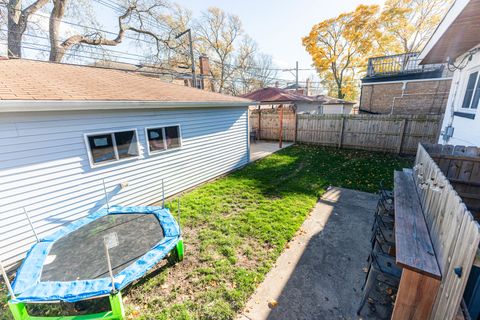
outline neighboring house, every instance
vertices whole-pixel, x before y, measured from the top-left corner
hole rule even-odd
[[[275,108],[281,105],[293,108],[298,113],[321,114],[351,114],[355,103],[340,99],[334,98],[324,95],[308,96],[294,92],[290,90],[273,87],[266,87],[268,88],[263,88],[242,96],[242,97],[256,101],[257,101],[257,105],[251,106],[252,109],[261,108]]]
[[[451,82],[451,76],[443,62],[432,64],[420,65],[419,53],[406,53],[397,55],[370,58],[368,62],[367,75],[362,79],[360,105],[360,113],[387,114],[444,114]]]
[[[249,100],[167,83],[157,79],[116,70],[17,59],[0,61],[0,146],[0,258],[9,265],[21,259],[35,239],[23,209],[27,211],[37,232],[43,236],[106,205],[106,193],[110,204],[135,205],[146,205],[162,200],[162,179],[167,197],[241,167],[249,162],[248,122],[248,106],[253,103]],[[104,192],[102,180],[107,188]]]
[[[289,91],[289,92],[293,93],[307,96],[310,95],[311,88],[310,87],[310,82],[308,78],[305,86],[297,84],[296,83],[288,85],[284,87],[283,86],[283,90]]]
[[[354,113],[354,108],[355,102],[335,98],[324,95],[319,95],[315,96],[310,96],[311,101],[307,103],[300,102],[297,106],[297,113],[322,114],[350,114]]]
[[[459,145],[480,146],[480,115],[478,111],[480,105],[480,0],[456,0],[426,45],[420,56],[422,65],[449,61],[448,66],[453,72],[453,79],[442,127],[443,132],[439,142]]]

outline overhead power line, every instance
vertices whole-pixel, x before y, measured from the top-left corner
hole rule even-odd
[[[97,59],[104,60],[106,55],[115,59],[126,60],[139,62],[148,58],[143,55],[117,50],[107,49],[103,46],[88,46],[96,51],[97,47],[102,52],[96,52],[89,50],[85,50],[85,46],[76,48],[76,52],[69,52],[65,53],[66,56],[85,59],[93,60]],[[267,79],[270,81],[277,81],[288,85],[294,83],[294,80],[275,77],[270,77],[267,75],[263,75],[256,71],[278,71],[282,72],[293,71],[315,71],[328,70],[330,67],[320,68],[267,68],[251,66],[242,71],[251,76]],[[127,9],[126,7],[111,0],[94,0],[95,2],[108,8],[119,14],[124,14]],[[62,19],[62,23],[69,25],[116,36],[118,33],[69,21]],[[126,71],[157,74],[167,74],[168,71],[170,75],[192,76],[187,73],[182,73],[172,69],[164,68],[160,68],[164,73],[149,71],[113,68]],[[22,42],[24,49],[34,50],[42,52],[50,52],[50,46],[37,43]],[[141,15],[142,22],[153,28],[157,28],[164,31],[173,32],[173,30],[167,28],[151,18]],[[153,44],[152,42],[142,38],[125,35],[125,39]],[[236,69],[239,67],[229,63],[223,63],[210,58],[209,60],[213,63]],[[246,79],[234,78],[222,80],[226,83],[244,83]],[[26,36],[49,41],[49,37],[26,33],[22,33]],[[49,19],[49,15],[44,15],[40,13],[34,13],[34,15]],[[322,84],[322,81],[309,81],[311,85]],[[174,48],[165,48],[179,54],[184,54],[183,52],[179,52]],[[364,68],[367,66],[349,66],[349,69]],[[297,84],[301,83],[306,85],[307,81],[298,81]],[[355,82],[359,80],[348,80],[348,82]],[[171,60],[157,60],[164,61],[171,63]],[[221,81],[218,79],[212,79],[212,81]],[[0,6],[6,7],[6,5],[0,4]],[[146,66],[150,68],[156,67]]]
[[[118,33],[118,32],[109,31],[107,30],[96,27],[88,26],[77,23],[63,19],[60,22],[69,25],[87,29],[94,31],[112,35],[117,37]],[[125,35],[124,37],[131,40],[144,42],[150,44],[152,44],[152,42],[147,40],[136,37],[128,36],[130,35]],[[50,19],[50,16],[37,12],[33,13],[31,13],[32,16],[36,16],[48,19]],[[21,9],[9,8],[7,4],[0,3],[0,7],[4,7],[14,11],[22,11]]]
[[[87,29],[94,31],[112,35],[117,36],[118,33],[95,27],[88,26],[81,24],[62,19],[62,23],[69,25]],[[278,71],[284,72],[289,71],[295,71],[295,68],[265,68],[252,66],[247,69],[255,70]],[[115,8],[112,1],[109,1],[113,4],[108,5],[108,0],[93,0],[96,2],[101,2],[113,10],[114,9],[119,13],[121,12],[124,13],[124,11],[119,11],[127,8],[124,7],[120,7],[119,3]],[[152,45],[152,42],[138,37],[133,37],[125,34],[125,38],[130,40],[143,42]],[[315,71],[330,70],[329,66],[324,68],[298,68],[299,71]],[[366,68],[366,65],[355,65],[347,67],[350,69]],[[33,15],[38,16],[49,19],[49,16],[37,12],[32,14]],[[210,58],[209,60],[214,63],[218,64],[222,64],[222,62]],[[160,27],[166,30],[166,28],[157,23],[157,27]],[[225,66],[232,67],[232,64],[224,63]],[[181,53],[172,48],[168,49],[172,50],[177,53]],[[7,7],[7,4],[0,4],[0,6]],[[22,11],[19,9],[11,9],[13,10]],[[28,34],[29,36],[33,36],[32,34]],[[117,52],[122,53],[121,50]],[[5,32],[7,30],[1,30]]]

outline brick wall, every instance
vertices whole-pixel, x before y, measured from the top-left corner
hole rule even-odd
[[[401,115],[410,114],[443,114],[445,110],[451,84],[451,80],[442,80],[423,81],[410,81],[386,83],[368,83],[362,84],[362,88],[360,104],[360,111],[384,114],[397,114]]]

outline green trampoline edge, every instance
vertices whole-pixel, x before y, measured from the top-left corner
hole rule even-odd
[[[25,303],[16,303],[8,302],[9,308],[15,320],[91,320],[95,319],[114,320],[123,320],[125,315],[124,306],[123,307],[122,297],[120,292],[116,293],[118,294],[110,295],[109,298],[111,307],[111,311],[100,313],[83,315],[75,316],[56,316],[52,317],[36,316],[30,316],[27,311]]]

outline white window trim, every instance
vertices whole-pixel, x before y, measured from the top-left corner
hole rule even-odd
[[[465,108],[464,109],[463,104],[465,97],[469,79],[471,74],[477,72],[478,72],[477,78],[475,83],[474,86],[474,91],[472,97],[472,101],[470,101],[470,106],[473,101],[473,100],[475,93],[475,89],[477,85],[480,80],[480,67],[477,66],[470,69],[466,70],[466,75],[462,85],[462,90],[461,92],[463,93],[459,101],[459,106],[458,111],[475,114],[480,107],[480,102],[476,109],[472,108]]]
[[[128,161],[135,160],[140,158],[140,142],[138,138],[138,133],[136,128],[125,128],[127,129],[122,129],[111,131],[93,132],[85,133],[84,136],[85,145],[86,147],[90,165],[91,168],[96,168],[114,164]],[[96,163],[93,160],[93,156],[91,152],[90,145],[88,138],[91,136],[100,135],[106,135],[111,133],[112,137],[112,142],[115,155],[117,159],[105,161],[104,162]],[[134,131],[135,135],[136,141],[137,156],[134,156],[122,159],[119,159],[118,151],[114,133],[125,132],[127,131]]]
[[[146,148],[149,156],[150,155],[154,155],[163,154],[168,152],[172,152],[177,150],[181,150],[183,148],[183,144],[182,129],[180,124],[170,124],[166,125],[161,125],[145,127],[144,129],[146,142]],[[159,129],[161,128],[162,129],[163,139],[163,141],[165,148],[164,150],[160,150],[152,151],[150,149],[148,133],[149,128],[150,129]],[[168,127],[172,127],[176,125],[179,129],[179,140],[180,146],[175,148],[167,149],[166,145],[166,141],[165,128]]]

